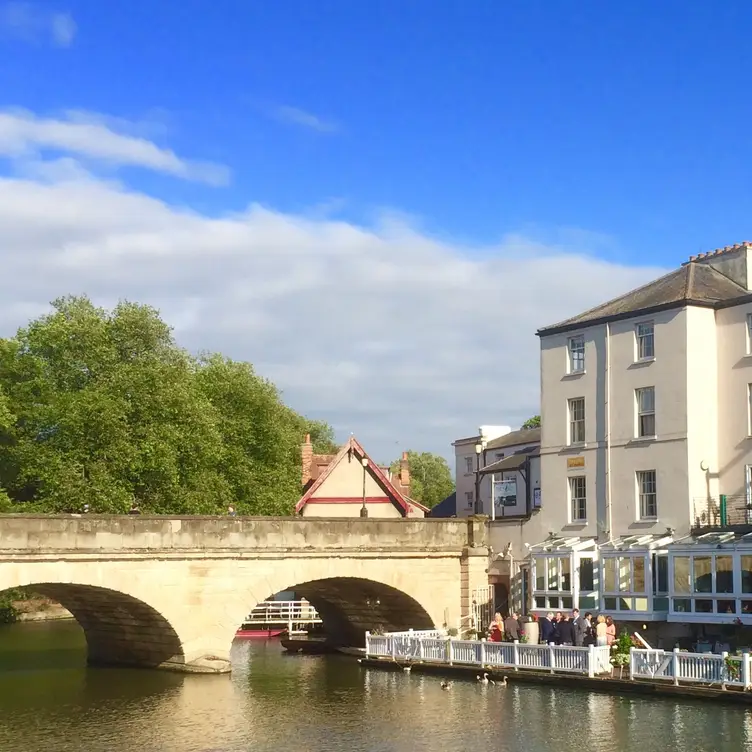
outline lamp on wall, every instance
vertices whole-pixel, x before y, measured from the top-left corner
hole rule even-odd
[[[475,492],[474,513],[479,514],[481,510],[479,497],[480,489],[480,468],[481,456],[486,448],[487,442],[483,439],[475,444],[476,462],[475,487]]]
[[[368,459],[366,456],[361,459],[361,463],[363,467],[363,485],[362,506],[360,512],[360,518],[368,518],[368,511],[366,505],[366,479],[367,475]]]

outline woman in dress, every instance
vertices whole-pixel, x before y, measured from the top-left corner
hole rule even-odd
[[[489,627],[489,640],[495,642],[501,642],[503,637],[503,620],[501,615],[498,611],[494,616],[494,618]]]
[[[606,618],[601,614],[597,616],[596,631],[596,646],[604,646],[608,645],[607,629]]]
[[[610,646],[615,642],[616,638],[616,627],[611,616],[606,616],[606,634],[607,640],[606,644]]]

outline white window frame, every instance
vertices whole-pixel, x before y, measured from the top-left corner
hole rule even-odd
[[[655,327],[653,321],[643,321],[635,325],[635,361],[640,362],[649,361],[655,359]]]
[[[474,492],[472,491],[467,491],[465,492],[466,504],[468,508],[472,508],[474,501]]]
[[[568,417],[568,433],[569,445],[580,445],[585,443],[586,428],[585,419],[586,421],[585,397],[570,398],[567,403]],[[575,418],[575,408],[581,404],[582,408],[582,414],[581,418]]]
[[[568,477],[569,497],[570,521],[575,524],[583,524],[587,523],[587,478],[583,475]]]
[[[636,471],[637,512],[640,520],[658,520],[657,492],[657,473],[655,469],[649,470],[640,470]],[[652,511],[649,505],[652,504]]]
[[[669,555],[669,620],[687,622],[729,623],[729,619],[741,618],[746,624],[752,623],[752,592],[742,594],[742,559],[748,557],[752,558],[752,551],[735,551],[731,549],[719,549],[717,545],[707,546],[694,546],[692,550],[672,550]],[[711,558],[711,592],[695,592],[694,560],[700,558]],[[732,592],[723,593],[717,591],[717,557],[729,557],[732,562]],[[675,570],[676,559],[689,558],[689,579],[686,591],[676,589]],[[696,611],[696,601],[711,601],[713,611]],[[734,613],[728,614],[723,604],[734,603]],[[678,604],[689,602],[689,610],[677,610]]]
[[[635,401],[636,415],[635,436],[638,438],[651,438],[656,436],[655,397],[655,386],[645,386],[635,390]],[[646,418],[652,415],[653,427],[653,433],[643,432],[642,423],[642,417]],[[648,409],[643,409],[641,397],[648,392],[652,392],[652,410]]]
[[[471,474],[474,472],[473,463],[473,458],[471,457],[465,457],[465,461],[466,465],[465,474]]]
[[[532,578],[534,611],[571,611],[575,606],[575,595],[573,578],[575,562],[572,550],[559,552],[551,551],[544,554],[537,554],[533,556]],[[557,560],[556,567],[556,577],[559,588],[555,590],[550,590],[548,559]],[[569,588],[561,588],[563,567],[562,560],[567,560],[569,564]],[[538,590],[538,570],[542,563],[544,570],[544,590]],[[542,601],[544,605],[538,605]]]
[[[746,316],[746,351],[747,355],[752,355],[752,313],[748,313]]]
[[[568,361],[568,373],[573,374],[585,373],[585,340],[584,335],[580,335],[569,338],[567,347]]]
[[[747,426],[748,436],[752,436],[752,383],[747,384],[747,403],[748,417]]]
[[[652,586],[651,575],[651,558],[647,549],[638,551],[622,551],[605,553],[601,553],[601,606],[604,611],[613,613],[648,614],[652,610],[651,595]],[[635,581],[635,562],[638,560],[642,561],[643,571],[643,589],[639,590],[634,587]],[[608,565],[615,560],[617,578],[616,589],[611,588],[607,574]],[[619,582],[622,563],[628,564],[627,588],[622,589]],[[644,601],[645,609],[638,609],[634,608],[636,600]],[[628,608],[621,608],[624,603],[628,604]]]

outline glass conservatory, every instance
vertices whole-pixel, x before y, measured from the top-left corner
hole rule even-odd
[[[614,614],[623,620],[665,620],[668,612],[669,556],[667,548],[673,541],[669,535],[623,536],[600,546],[601,578],[600,610]]]
[[[752,533],[744,535],[727,532],[719,532],[688,538],[671,546],[669,560],[669,621],[683,622],[727,623],[739,619],[744,623],[752,624]]]
[[[574,608],[593,609],[597,607],[597,551],[595,539],[587,538],[559,538],[552,536],[547,540],[531,547],[533,593],[533,611],[543,613],[550,611],[568,611]]]

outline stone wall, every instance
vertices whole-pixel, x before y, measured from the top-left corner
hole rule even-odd
[[[423,519],[300,518],[188,516],[184,517],[104,515],[0,515],[0,552],[27,551],[62,551],[225,550],[229,549],[282,551],[375,549],[384,552],[393,550],[416,549],[459,552],[472,540],[478,539],[478,545],[487,545],[486,525],[483,519]]]

